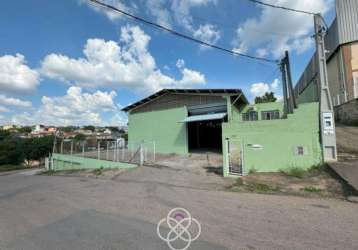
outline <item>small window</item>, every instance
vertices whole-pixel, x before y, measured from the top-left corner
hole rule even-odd
[[[271,111],[262,111],[261,114],[262,117],[260,118],[263,120],[271,120],[280,119],[280,114],[279,110],[275,110]]]
[[[304,156],[306,154],[305,149],[303,146],[297,146],[295,149],[295,154],[298,156]]]
[[[245,121],[257,121],[258,119],[258,112],[254,111],[248,111],[247,113],[243,113],[242,116],[242,120]]]

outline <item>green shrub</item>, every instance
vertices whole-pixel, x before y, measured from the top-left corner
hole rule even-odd
[[[302,179],[304,176],[306,172],[307,171],[303,169],[298,167],[293,167],[283,170],[281,170],[281,172],[289,176],[298,178]]]
[[[309,168],[309,171],[323,171],[326,167],[327,165],[323,163],[319,163],[321,164],[314,165]]]
[[[257,170],[255,168],[251,168],[248,173],[249,174],[253,174],[257,173]]]
[[[2,172],[16,170],[24,169],[25,167],[22,165],[16,165],[6,164],[4,165],[0,165],[0,172]]]

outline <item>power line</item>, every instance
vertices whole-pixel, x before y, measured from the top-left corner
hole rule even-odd
[[[113,11],[118,12],[135,20],[158,29],[163,30],[174,35],[185,39],[196,43],[222,51],[228,53],[232,55],[244,57],[255,60],[267,62],[276,64],[279,61],[266,58],[258,57],[233,51],[229,49],[212,44],[195,38],[178,32],[169,28],[165,27],[161,25],[145,19],[134,15],[127,12],[123,10],[117,8],[111,5],[101,2],[97,0],[88,0],[91,2],[95,4]]]
[[[260,5],[262,5],[274,8],[281,9],[289,11],[298,12],[298,13],[302,13],[310,15],[315,15],[318,13],[308,12],[310,11],[299,10],[287,7],[275,5],[273,4],[271,4],[264,2],[256,0],[246,0]]]
[[[288,11],[289,11],[306,14],[315,16],[319,16],[322,20],[327,30],[329,27],[326,21],[322,15],[318,13],[315,13],[307,11],[295,9],[287,7],[271,4],[257,0],[248,0],[246,1],[252,2],[257,4],[274,8],[278,9],[282,9]]]

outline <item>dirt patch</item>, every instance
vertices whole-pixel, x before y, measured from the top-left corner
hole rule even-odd
[[[239,178],[233,186],[231,186],[229,190],[236,192],[248,192],[272,194],[295,195],[310,197],[322,197],[343,199],[345,196],[345,192],[346,188],[340,180],[334,177],[330,170],[326,167],[322,167],[321,169],[313,169],[305,172],[301,175],[299,177],[291,176],[287,173],[279,172],[281,173],[254,173],[244,177]]]

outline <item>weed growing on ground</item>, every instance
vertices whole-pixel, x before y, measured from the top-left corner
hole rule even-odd
[[[321,189],[317,188],[313,186],[306,186],[308,187],[304,187],[304,188],[300,190],[307,192],[314,193],[318,193],[324,191]]]
[[[266,184],[260,183],[248,183],[247,185],[247,189],[252,192],[263,193],[277,192],[280,191],[280,188],[276,186],[271,186]]]
[[[103,170],[104,170],[103,166],[102,166],[98,169],[93,170],[93,174],[97,176],[99,176],[103,174]]]
[[[320,164],[314,165],[310,167],[308,171],[321,171],[326,170],[324,169],[328,166],[327,165],[323,163],[323,165],[321,162]]]
[[[257,170],[255,168],[251,168],[248,173],[249,174],[253,174],[257,173]]]
[[[302,179],[304,176],[306,172],[307,171],[301,168],[296,167],[292,167],[284,170],[280,170],[280,171],[288,176],[294,177]]]

